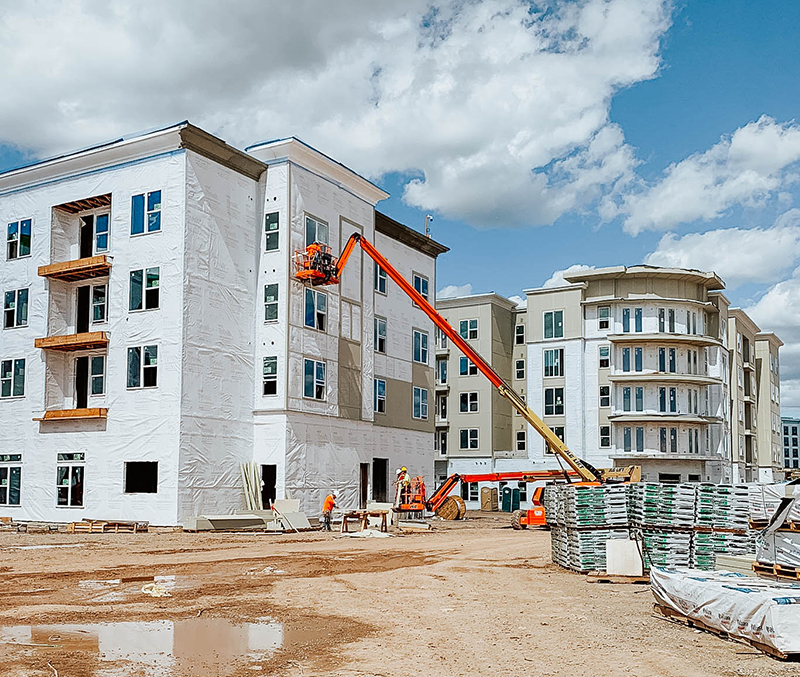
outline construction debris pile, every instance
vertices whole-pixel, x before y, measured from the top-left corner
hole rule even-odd
[[[606,564],[605,541],[612,539],[636,539],[640,543],[646,568],[683,566],[701,569],[714,569],[717,554],[742,555],[755,553],[755,533],[749,529],[750,498],[748,485],[634,483],[625,485],[595,486],[554,485],[547,488],[544,499],[548,523],[551,528],[552,557],[554,562],[576,571],[605,570]]]

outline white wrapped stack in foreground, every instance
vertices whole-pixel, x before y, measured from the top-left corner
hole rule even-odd
[[[796,657],[800,654],[800,585],[760,580],[733,573],[709,572],[687,569],[672,571],[654,568],[651,572],[651,588],[657,603],[665,614],[684,618],[700,626],[747,641],[760,648],[783,658]]]

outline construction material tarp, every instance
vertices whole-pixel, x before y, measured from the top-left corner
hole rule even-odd
[[[800,585],[755,579],[731,572],[707,572],[689,569],[668,570],[653,568],[651,572],[651,588],[657,603],[705,626],[732,636],[771,647],[785,654],[800,653]]]

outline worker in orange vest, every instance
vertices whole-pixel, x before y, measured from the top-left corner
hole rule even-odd
[[[331,492],[326,498],[323,505],[322,516],[323,514],[323,530],[331,531],[331,522],[332,512],[335,507],[337,507],[335,502],[336,496],[335,492]]]

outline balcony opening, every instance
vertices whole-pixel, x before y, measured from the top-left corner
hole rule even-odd
[[[91,304],[90,295],[91,297],[91,286],[82,286],[77,289],[76,318],[76,333],[84,333],[89,331]]]
[[[84,356],[76,358],[75,407],[78,409],[84,409],[88,407],[88,391],[89,369],[89,357]]]
[[[80,219],[79,234],[79,258],[87,258],[92,256],[94,252],[94,215],[89,215]]]

